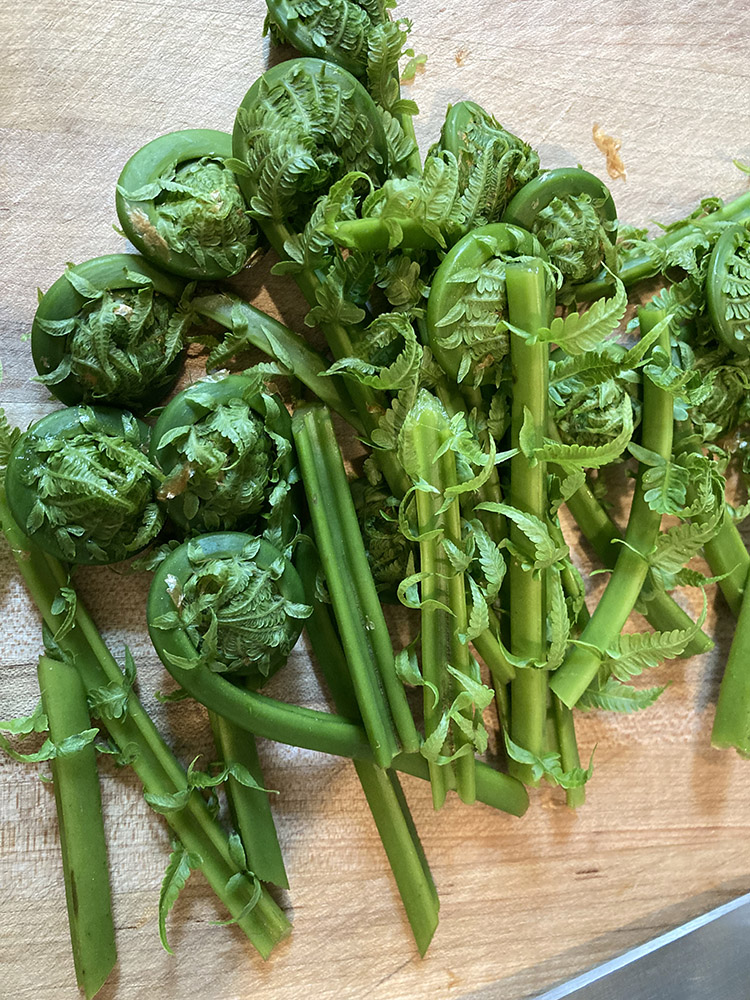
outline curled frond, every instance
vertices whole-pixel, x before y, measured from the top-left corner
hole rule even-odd
[[[145,453],[149,429],[127,412],[76,407],[55,412],[37,422],[20,438],[9,460],[6,476],[7,497],[16,522],[41,548],[68,563],[109,563],[127,558],[146,546],[160,531],[164,519],[154,499],[154,485],[160,475]]]
[[[545,248],[553,264],[572,282],[582,282],[590,279],[598,273],[602,263],[613,264],[611,233],[615,225],[606,226],[590,196],[583,194],[552,199],[551,203],[539,212],[533,231]]]
[[[282,665],[299,637],[303,621],[312,611],[302,598],[302,585],[293,567],[279,550],[262,539],[238,533],[203,535],[187,542],[174,551],[156,572],[149,601],[149,628],[158,653],[165,664],[190,669],[206,667],[214,672],[240,674],[257,687]]]
[[[296,59],[267,71],[248,92],[238,112],[234,132],[234,160],[229,163],[233,168],[238,165],[240,185],[248,198],[252,215],[262,220],[291,221],[292,230],[300,230],[307,220],[318,197],[347,172],[358,170],[376,177],[385,163],[386,147],[381,120],[370,97],[356,79],[335,65],[313,59]]]
[[[157,494],[172,519],[189,532],[243,529],[264,523],[283,529],[290,518],[289,492],[296,477],[287,411],[280,400],[264,391],[261,380],[247,375],[232,375],[222,378],[209,377],[194,384],[174,398],[160,416],[152,438],[151,453],[166,477]]]
[[[507,376],[507,360],[509,348],[509,332],[504,320],[507,305],[506,286],[506,269],[509,262],[532,256],[546,258],[545,253],[537,239],[517,227],[499,223],[474,230],[457,243],[444,259],[434,276],[428,302],[427,323],[431,349],[442,368],[459,382],[466,380],[471,385],[490,384],[499,385]],[[554,282],[552,272],[548,272],[548,282]]]
[[[457,160],[461,226],[465,231],[488,223],[500,221],[505,207],[517,191],[537,174],[539,169],[539,157],[529,145],[502,127],[498,121],[478,105],[468,100],[450,107],[441,134],[439,148],[450,151]]]
[[[68,404],[82,402],[122,406],[131,409],[144,409],[160,400],[173,386],[179,374],[187,335],[193,320],[189,305],[189,289],[141,263],[139,258],[127,255],[112,255],[69,268],[41,299],[32,330],[32,351],[39,380],[57,397]]]
[[[129,191],[118,185],[118,192],[127,203],[153,202],[153,219],[136,204],[127,211],[130,222],[159,261],[165,255],[158,252],[162,247],[173,253],[189,255],[201,271],[212,263],[229,276],[243,267],[256,243],[256,237],[233,173],[219,160],[209,157],[203,158],[168,170],[146,189]]]

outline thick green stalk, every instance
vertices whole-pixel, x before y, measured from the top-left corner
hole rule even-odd
[[[77,983],[87,998],[93,997],[106,981],[117,960],[105,837],[95,748],[90,744],[71,755],[53,759],[51,763],[60,837],[69,924]],[[39,661],[38,674],[43,709],[48,718],[50,739],[56,744],[91,727],[85,689],[74,666],[42,656]]]
[[[354,409],[345,384],[340,377],[323,375],[328,366],[327,360],[310,346],[305,339],[235,295],[222,293],[197,297],[191,300],[191,308],[199,315],[214,321],[228,330],[233,330],[238,316],[247,324],[247,343],[290,369],[294,376],[316,395],[325,404],[340,415],[359,433],[363,432],[362,424]]]
[[[621,550],[619,542],[624,536],[594,495],[589,485],[585,484],[565,502],[581,532],[605,567],[613,569]],[[665,590],[647,577],[642,594],[645,617],[656,631],[671,631],[675,629],[690,629],[695,624],[690,617]],[[713,648],[713,640],[700,629],[685,649],[685,656],[699,655]]]
[[[384,770],[362,761],[355,761],[354,765],[374,819],[420,953],[425,955],[438,924],[439,902],[435,886],[407,803],[396,773],[392,769]]]
[[[385,220],[375,217],[350,220],[343,220],[325,228],[325,232],[332,238],[337,245],[347,248],[372,253],[386,251],[392,248],[392,230]],[[398,246],[399,250],[424,249],[439,250],[439,242],[426,232],[417,219],[405,218],[397,220],[403,234]]]
[[[242,917],[243,910],[253,896],[253,885],[249,879],[238,880],[228,889],[229,880],[242,873],[233,859],[225,833],[211,815],[204,800],[194,792],[184,810],[168,812],[166,819],[185,848],[201,857],[201,869],[210,885],[261,955],[267,959],[276,943],[289,933],[290,923],[265,889],[253,910]],[[136,752],[132,765],[147,792],[157,795],[170,795],[187,787],[185,771],[165,744],[146,712],[131,692],[126,715],[119,719],[107,720],[106,726],[115,743],[125,751],[129,748]],[[61,564],[43,553],[24,536],[13,520],[0,485],[0,522],[22,576],[45,622],[53,632],[59,628],[64,616],[51,613],[52,606],[61,586],[68,586],[68,577]],[[71,656],[87,693],[111,683],[122,684],[122,673],[80,601],[76,605],[74,629],[58,642],[64,653]]]
[[[704,546],[704,554],[713,575],[725,577],[717,583],[734,616],[739,618],[744,602],[744,597],[750,564],[750,555],[740,534],[736,523],[729,512],[725,512],[719,532]]]
[[[511,460],[509,504],[546,522],[548,515],[546,463],[538,461],[532,464],[520,449],[521,428],[532,429],[540,442],[547,428],[549,347],[546,343],[528,343],[526,339],[511,332],[510,345],[513,390],[511,420],[511,446],[520,450]],[[519,557],[511,557],[509,571],[511,651],[516,656],[544,662],[546,655],[546,608],[544,575],[524,569]],[[528,668],[517,672],[511,684],[510,736],[515,743],[538,755],[544,753],[546,725],[548,672],[543,669]],[[546,277],[541,260],[522,264],[509,264],[506,274],[509,321],[515,326],[531,333],[549,324],[552,305],[546,289]],[[529,542],[513,523],[510,529],[510,540],[517,550],[524,551]],[[513,761],[511,772],[528,783],[532,781],[529,767]]]
[[[608,583],[595,611],[579,638],[584,645],[576,646],[552,678],[550,687],[566,706],[572,707],[597,674],[602,658],[614,645],[637,600],[648,573],[648,557],[656,541],[661,526],[661,514],[651,509],[645,500],[643,480],[644,468],[640,466],[624,541]],[[658,454],[667,461],[671,458],[674,426],[672,396],[644,376],[643,387],[643,413],[641,429],[641,446]],[[642,337],[666,316],[665,310],[639,309],[639,317]],[[656,345],[668,355],[670,348],[670,333],[667,325]]]
[[[391,641],[369,565],[343,463],[328,411],[321,407],[307,407],[297,411],[293,418],[292,427],[318,548],[356,692],[360,713],[378,764],[386,768],[399,749],[398,739],[405,751],[417,751],[420,741],[402,684],[396,673]]]
[[[395,771],[382,769],[368,761],[355,761],[354,765],[374,819],[420,952],[425,953],[438,923],[439,902],[432,877],[415,825]],[[306,630],[319,664],[332,695],[337,711],[358,715],[357,702],[349,676],[347,663],[327,606],[318,601],[315,594],[315,577],[319,560],[312,546],[304,546],[297,554],[297,564],[313,614],[306,620]]]
[[[739,222],[750,217],[750,192],[746,192],[719,210],[700,219],[687,221],[682,225],[668,231],[652,240],[652,244],[664,250],[672,246],[691,232],[709,229],[718,221],[730,221]],[[658,261],[644,252],[637,250],[629,254],[624,252],[618,271],[618,276],[628,288],[644,279],[657,275],[660,271]],[[603,269],[598,276],[591,281],[572,287],[578,302],[587,302],[612,293],[613,283],[611,275]]]
[[[285,888],[289,887],[286,871],[270,804],[268,792],[261,790],[265,785],[255,737],[214,713],[209,713],[215,744],[221,760],[227,764],[236,763],[244,765],[261,788],[255,789],[244,786],[230,775],[225,786],[228,803],[234,826],[241,839],[250,870],[261,880]]]
[[[494,682],[501,684],[510,683],[516,676],[516,670],[506,654],[506,650],[489,628],[471,642],[490,671]]]
[[[446,670],[449,665],[462,674],[471,676],[473,668],[469,646],[459,638],[469,632],[465,574],[452,566],[443,541],[462,547],[461,513],[458,495],[454,492],[459,484],[455,453],[449,448],[440,454],[451,437],[450,421],[442,405],[432,394],[421,392],[411,411],[403,432],[404,450],[409,452],[409,472],[415,483],[429,484],[430,490],[417,488],[415,495],[420,551],[422,672],[425,682],[423,708],[427,741],[440,728],[444,715],[462,690],[460,681]],[[474,752],[464,750],[471,740],[452,722],[441,752],[445,757],[460,753],[451,763],[430,763],[434,807],[440,809],[445,799],[448,769],[453,772],[458,793],[464,802],[473,802],[475,797]],[[461,713],[470,721],[473,713],[470,708]]]
[[[572,711],[568,708],[555,696],[551,694],[551,704],[555,730],[557,747],[560,754],[562,770],[567,772],[580,767],[580,759],[576,737]],[[584,804],[585,800],[585,785],[566,789],[566,802],[569,807],[576,808]]]
[[[410,174],[418,176],[422,173],[422,162],[414,126],[414,116],[406,113],[396,115],[405,134],[413,143],[413,150],[405,162],[402,169],[399,174],[407,175]],[[398,75],[398,69],[395,74]]]
[[[722,679],[711,738],[712,745],[717,748],[727,748],[734,747],[741,756],[750,758],[750,587],[745,585],[736,630]]]

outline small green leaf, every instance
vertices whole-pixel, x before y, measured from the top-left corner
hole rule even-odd
[[[588,688],[578,700],[576,707],[583,710],[596,709],[628,714],[650,707],[660,697],[667,685],[642,689],[637,689],[621,682],[610,675],[603,684]]]
[[[587,769],[575,768],[567,772],[562,771],[560,754],[553,752],[549,752],[539,756],[513,742],[509,735],[504,732],[507,755],[513,760],[530,767],[533,781],[538,781],[543,777],[565,789],[569,789],[584,786],[593,772],[593,751]]]
[[[40,733],[48,731],[48,719],[42,708],[41,700],[35,708],[31,715],[25,717],[21,717],[5,720],[0,720],[0,732],[5,732],[17,736],[23,736],[32,733]]]
[[[424,680],[419,668],[416,652],[416,647],[419,637],[418,635],[412,642],[400,651],[395,658],[395,666],[397,674],[402,683],[418,687],[425,687],[430,691],[433,697],[433,709],[437,706],[439,699],[439,692],[436,686],[431,682]]]
[[[533,340],[558,344],[567,354],[577,355],[600,348],[604,342],[617,328],[624,317],[627,306],[627,294],[624,284],[613,274],[615,284],[615,294],[610,298],[596,300],[583,314],[573,311],[564,319],[556,317],[549,328],[541,328]]]
[[[159,902],[159,930],[162,946],[170,954],[174,954],[167,941],[166,926],[166,918],[186,883],[192,870],[199,868],[203,863],[201,856],[196,853],[187,851],[178,841],[173,841],[173,848],[162,883]]]
[[[93,742],[98,734],[98,729],[93,728],[64,738],[58,745],[50,739],[46,739],[38,751],[26,754],[16,751],[5,737],[0,736],[0,746],[11,758],[20,762],[38,763],[64,757],[71,757]]]
[[[185,788],[173,793],[153,793],[145,792],[144,797],[149,806],[158,813],[164,815],[174,812],[182,811],[187,805],[192,789],[190,788]]]

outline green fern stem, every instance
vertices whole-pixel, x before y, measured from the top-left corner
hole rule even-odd
[[[413,149],[408,158],[400,165],[398,172],[394,173],[394,176],[405,175],[419,175],[422,171],[422,161],[416,137],[414,122],[414,116],[407,113],[401,113],[396,116],[406,137],[412,141],[413,145]],[[398,79],[398,68],[394,73]]]
[[[566,502],[569,511],[581,532],[593,549],[598,558],[605,567],[613,569],[621,550],[622,533],[595,496],[588,484],[584,484]],[[648,578],[642,592],[645,617],[656,631],[686,630],[694,628],[694,623],[690,617],[663,588]],[[700,629],[690,641],[684,652],[685,656],[699,655],[713,648],[714,643],[704,631]],[[556,474],[564,476],[564,472],[551,465]],[[557,437],[556,429],[550,436]]]
[[[240,836],[250,870],[262,881],[284,888],[290,888],[276,828],[269,800],[269,793],[263,790],[265,784],[255,737],[214,713],[209,713],[209,718],[219,759],[226,764],[236,763],[245,767],[258,784],[259,788],[250,788],[240,783],[231,775],[227,778],[225,789],[233,826]]]
[[[254,887],[249,879],[238,879],[229,886],[230,880],[242,873],[232,857],[227,836],[209,812],[206,802],[198,794],[192,794],[184,810],[167,813],[166,819],[185,848],[203,859],[200,867],[210,885],[261,955],[266,959],[277,942],[287,936],[291,928],[286,916],[264,888],[256,906],[243,916],[243,911],[252,898]],[[107,720],[106,725],[111,737],[122,750],[132,749],[136,754],[132,766],[147,792],[157,795],[170,795],[187,787],[186,773],[164,742],[144,709],[131,692],[126,715],[119,719]],[[68,578],[63,566],[52,557],[42,553],[17,527],[7,506],[4,490],[0,485],[0,522],[20,572],[45,622],[53,632],[58,629],[64,616],[51,613],[52,605],[61,586],[67,586]],[[63,652],[71,656],[88,693],[111,683],[122,684],[122,672],[103,641],[82,603],[77,601],[74,629],[58,642]]]
[[[692,232],[710,229],[719,221],[732,222],[740,222],[750,217],[750,192],[746,192],[718,210],[699,219],[689,220],[657,237],[651,243],[660,250],[668,249]],[[639,249],[631,253],[623,253],[617,272],[619,278],[627,287],[631,287],[638,282],[657,275],[661,269],[658,260]],[[603,269],[597,277],[590,281],[573,286],[577,302],[587,302],[612,293],[613,283],[611,274]]]
[[[736,630],[722,678],[711,737],[712,746],[720,749],[733,748],[743,757],[750,759],[750,589],[746,584],[738,617]]]
[[[471,674],[472,667],[469,646],[458,637],[468,631],[465,573],[454,570],[442,543],[443,538],[460,548],[462,544],[460,507],[457,495],[449,500],[450,490],[458,485],[455,455],[450,449],[436,459],[451,430],[443,409],[426,391],[417,399],[410,424],[410,442],[414,455],[413,478],[429,485],[434,492],[417,488],[415,495],[419,536],[422,610],[421,622],[422,673],[426,683],[433,686],[424,688],[424,714],[426,739],[430,738],[440,727],[445,712],[459,693],[458,681],[445,670],[448,664],[463,674]],[[452,769],[459,795],[464,802],[473,802],[476,797],[474,755],[461,750],[470,742],[455,724],[451,724],[450,735],[442,750],[442,754],[462,753],[450,763],[429,762],[434,808],[443,806],[448,786],[445,774]]]
[[[191,308],[199,315],[215,322],[229,331],[233,331],[238,315],[245,322],[247,333],[246,342],[248,347],[256,348],[285,367],[289,368],[295,377],[314,393],[318,399],[345,419],[359,433],[363,433],[363,427],[353,407],[346,386],[340,377],[323,375],[328,365],[326,359],[311,347],[306,340],[263,312],[257,309],[237,296],[225,293],[197,297],[191,300]]]
[[[383,398],[370,387],[357,383],[351,383],[348,388],[364,433],[369,436],[377,427],[379,419],[386,407]],[[374,453],[374,457],[395,496],[403,496],[411,485],[393,452],[379,450]],[[354,352],[350,335],[345,326],[338,322],[326,322],[319,324],[335,360],[353,356]],[[292,235],[284,222],[263,220],[258,223],[281,260],[289,259],[284,247]],[[311,269],[304,269],[293,275],[301,292],[311,306],[317,305],[316,291],[321,285],[321,278]]]
[[[317,544],[347,657],[360,711],[377,763],[387,768],[401,745],[405,751],[418,751],[420,740],[408,704],[403,686],[396,673],[391,641],[369,565],[341,456],[328,411],[319,405],[298,409],[293,417],[292,428]]]
[[[70,933],[77,981],[87,998],[93,997],[106,981],[117,960],[100,787],[94,746],[89,744],[70,756],[52,759],[52,771],[59,828]],[[74,666],[43,656],[39,659],[38,676],[43,709],[48,718],[50,739],[57,744],[89,728],[90,720],[85,689]]]
[[[437,927],[439,903],[430,869],[397,775],[394,770],[384,770],[367,761],[355,761],[354,765],[385,851],[420,953],[424,955]],[[315,584],[319,561],[313,546],[303,542],[297,552],[296,564],[304,585],[307,600],[314,612],[306,621],[306,631],[319,665],[333,698],[336,710],[353,718],[358,717],[358,706],[349,676],[347,662],[327,606],[317,599]]]
[[[713,575],[725,577],[718,581],[718,585],[733,614],[739,618],[744,601],[750,564],[750,556],[735,521],[729,512],[725,512],[719,532],[704,546],[703,552]]]
[[[560,755],[562,771],[567,772],[580,768],[581,764],[575,731],[572,711],[564,705],[558,697],[551,695],[552,722],[554,727],[556,748]],[[566,789],[566,804],[571,808],[578,808],[585,803],[586,793],[585,784]]]
[[[547,343],[530,343],[518,334],[510,332],[510,351],[513,389],[511,419],[511,446],[520,450],[511,460],[509,504],[546,522],[548,514],[546,464],[538,461],[532,463],[519,448],[521,430],[530,414],[537,440],[541,440],[547,427],[549,348]],[[512,556],[509,569],[510,621],[511,651],[514,655],[543,662],[546,656],[546,606],[544,577],[522,567],[521,558]],[[542,669],[528,668],[517,672],[511,686],[510,734],[513,742],[539,756],[545,750],[548,689],[548,672]],[[546,288],[544,265],[533,258],[530,262],[508,264],[506,275],[509,323],[531,333],[549,324],[553,306]],[[534,784],[529,766],[511,760],[511,773],[528,784]],[[513,523],[509,532],[511,543],[522,552],[527,539]]]
[[[576,646],[552,678],[550,687],[565,705],[571,709],[596,675],[604,655],[615,643],[639,596],[648,574],[648,556],[656,541],[661,526],[661,514],[651,509],[645,499],[642,478],[644,470],[642,466],[639,471],[624,541],[606,588],[589,622],[580,636],[581,645]],[[641,435],[642,446],[660,455],[667,461],[671,458],[673,438],[673,400],[669,393],[657,387],[647,376],[643,379],[643,411]],[[646,335],[667,313],[663,310],[641,308],[638,313],[642,337]],[[668,354],[670,348],[670,333],[668,325],[655,345]]]
[[[392,229],[385,220],[375,217],[339,221],[323,229],[338,246],[370,253],[392,250]],[[401,250],[422,249],[439,250],[440,246],[437,240],[426,232],[420,221],[412,218],[396,219],[403,235],[397,246]],[[458,230],[453,233],[453,241],[462,234]]]

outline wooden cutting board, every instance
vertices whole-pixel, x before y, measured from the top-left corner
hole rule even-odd
[[[264,965],[236,929],[210,926],[225,916],[198,875],[192,880],[169,920],[175,958],[163,953],[157,935],[157,894],[170,847],[166,826],[145,804],[133,775],[102,765],[120,962],[103,1000],[226,1000],[487,998],[517,1000],[750,888],[750,764],[708,747],[720,670],[735,626],[720,598],[711,594],[708,625],[717,637],[716,651],[697,660],[672,662],[654,672],[654,679],[671,685],[654,708],[636,717],[581,716],[578,729],[584,754],[597,746],[587,805],[574,815],[550,788],[533,791],[530,812],[521,820],[452,801],[436,816],[425,785],[408,777],[404,783],[442,899],[441,923],[426,960],[418,959],[369,813],[349,762],[263,743],[268,786],[281,792],[275,805],[292,888],[279,896],[294,923],[294,933]],[[114,229],[113,189],[122,164],[137,148],[158,134],[187,126],[231,129],[236,106],[269,59],[262,0],[70,0],[10,0],[0,14],[0,120],[3,129],[0,207],[3,252],[0,353],[5,372],[0,397],[12,419],[23,426],[52,407],[43,389],[32,383],[28,334],[39,287],[47,288],[67,263],[125,248]],[[430,57],[408,92],[422,108],[416,129],[423,151],[437,136],[447,103],[471,97],[538,148],[545,166],[580,164],[605,178],[604,160],[590,136],[594,122],[621,139],[628,179],[611,184],[622,220],[643,224],[680,218],[704,195],[737,196],[748,184],[731,159],[750,161],[749,7],[740,0],[718,5],[698,0],[592,2],[406,0],[398,12],[414,19],[413,46]],[[1,995],[16,1000],[69,1000],[77,995],[69,947],[52,791],[35,769],[0,758]],[[147,580],[102,569],[81,571],[77,584],[118,657],[128,643],[138,663],[141,697],[185,762],[211,746],[205,713],[190,703],[161,707],[153,693],[170,685],[146,638],[143,612]],[[39,622],[0,544],[0,717],[26,713],[36,702],[34,664],[40,649]],[[262,266],[247,286],[259,303],[301,331],[304,310],[287,285]],[[274,685],[274,694],[318,707],[326,704],[303,643]],[[589,557],[572,534],[571,543],[583,566]]]

